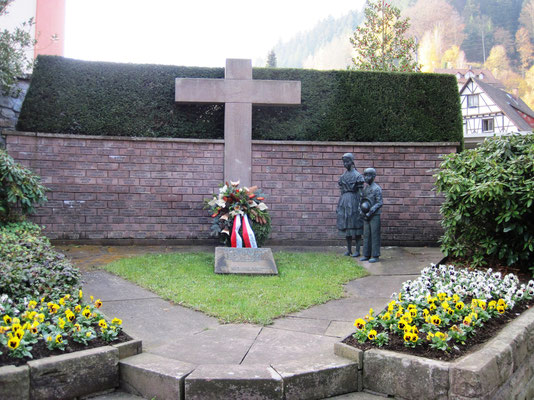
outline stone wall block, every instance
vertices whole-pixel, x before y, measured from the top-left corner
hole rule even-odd
[[[119,383],[119,371],[118,367],[119,357],[119,350],[110,346],[96,348],[42,359],[28,362],[31,383],[30,396],[33,400],[41,400],[59,399],[80,397],[118,387]]]
[[[373,350],[364,352],[363,377],[363,388],[374,392],[387,394],[406,399],[437,400],[447,399],[449,388],[449,371],[448,364],[443,362],[382,350]]]
[[[19,400],[28,400],[30,397],[30,381],[29,366],[23,366],[17,367],[13,366],[4,366],[0,368],[0,399]]]
[[[482,398],[493,392],[502,382],[498,364],[493,352],[484,349],[469,355],[450,366],[450,388],[451,394],[474,398]]]

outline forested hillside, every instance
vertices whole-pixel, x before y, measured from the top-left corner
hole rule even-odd
[[[534,0],[392,0],[391,2],[402,10],[402,17],[409,17],[411,25],[409,35],[415,36],[419,45],[418,58],[424,72],[431,72],[439,68],[468,68],[468,66],[488,68],[502,82],[508,91],[519,90],[519,95],[534,109]],[[278,66],[283,67],[326,69],[344,69],[351,64],[352,50],[349,39],[356,26],[363,22],[362,10],[352,12],[344,17],[337,19],[331,17],[322,21],[313,30],[302,33],[289,41],[277,44],[274,48],[278,59]]]
[[[340,18],[329,17],[317,24],[315,28],[309,31],[300,33],[290,40],[286,42],[279,42],[274,48],[279,67],[296,68],[331,69],[344,69],[351,61],[351,46],[349,40],[350,35],[363,20],[362,12],[357,11],[353,11]]]

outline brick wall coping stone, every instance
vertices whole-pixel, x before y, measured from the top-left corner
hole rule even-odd
[[[493,338],[474,351],[454,361],[447,362],[378,349],[363,351],[340,342],[335,344],[334,351],[336,355],[350,359],[359,364],[358,368],[363,381],[363,389],[409,400],[416,399],[465,399],[517,399],[534,398],[534,316],[534,309],[530,309],[508,324]]]
[[[71,134],[46,133],[36,132],[7,131],[2,133],[4,135],[57,138],[100,140],[139,141],[174,142],[201,143],[224,143],[224,139],[203,139],[181,138],[164,138],[142,137],[116,136],[77,135]],[[450,146],[457,147],[461,144],[457,142],[345,142],[335,141],[331,142],[309,141],[293,141],[271,140],[252,140],[253,144],[281,145],[322,146],[366,146],[383,147],[387,146],[396,147],[437,147]]]

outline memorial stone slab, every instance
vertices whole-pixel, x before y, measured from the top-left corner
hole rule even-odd
[[[278,271],[270,248],[239,248],[217,247],[215,251],[215,273],[220,274],[233,274],[256,275],[277,275]]]
[[[205,104],[214,103],[225,104],[225,116],[224,133],[225,139],[224,162],[224,175],[225,181],[240,181],[242,186],[251,186],[252,164],[252,105],[299,105],[301,100],[301,81],[263,80],[252,80],[252,62],[248,59],[226,59],[225,79],[191,78],[177,78],[175,86],[175,101],[183,103],[201,103]]]

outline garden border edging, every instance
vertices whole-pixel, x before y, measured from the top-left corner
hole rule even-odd
[[[495,337],[484,344],[476,351],[450,362],[439,361],[385,350],[375,349],[363,351],[343,343],[336,343],[334,347],[335,354],[356,361],[362,377],[363,389],[407,399],[477,399],[534,398],[534,354],[530,355],[534,350],[534,309],[529,309],[502,329]]]
[[[28,361],[26,365],[16,367],[12,365],[0,367],[0,398],[4,399],[17,400],[41,399],[46,400],[60,398],[85,396],[119,387],[119,360],[140,353],[142,349],[142,341],[136,339],[127,342],[105,346]]]

